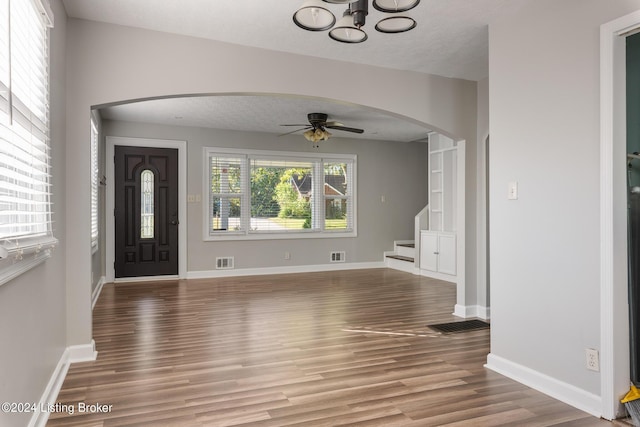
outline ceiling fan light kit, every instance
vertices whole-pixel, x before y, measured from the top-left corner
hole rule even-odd
[[[309,141],[313,143],[314,148],[318,148],[318,142],[327,140],[333,135],[326,129],[328,128],[348,132],[361,134],[365,131],[362,129],[349,127],[345,126],[341,123],[334,121],[328,121],[328,115],[325,113],[309,113],[307,117],[309,124],[284,124],[280,126],[303,126],[302,128],[280,135],[282,136],[304,130],[303,136]]]
[[[293,20],[300,28],[311,31],[320,31],[329,30],[329,36],[334,40],[345,43],[357,43],[364,42],[368,37],[363,28],[368,14],[369,0],[308,0],[294,13]],[[383,33],[400,33],[408,31],[416,27],[417,23],[413,18],[406,16],[392,16],[381,19],[375,26],[376,30]],[[420,0],[373,0],[373,7],[382,13],[395,14],[411,10],[419,4]],[[326,3],[348,5],[343,17],[336,22],[335,15],[326,7]]]

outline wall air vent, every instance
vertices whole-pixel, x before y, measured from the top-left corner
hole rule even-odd
[[[216,260],[216,269],[233,269],[234,267],[234,257],[217,257]]]
[[[345,251],[337,251],[335,252],[331,252],[330,255],[330,262],[334,263],[339,262],[345,262],[346,255]]]

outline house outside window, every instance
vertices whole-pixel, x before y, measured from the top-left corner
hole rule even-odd
[[[205,166],[205,221],[204,240],[215,240],[281,238],[350,237],[356,235],[355,195],[356,155],[302,153],[204,148]]]

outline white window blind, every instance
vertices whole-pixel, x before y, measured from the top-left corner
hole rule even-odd
[[[48,255],[48,249],[56,242],[52,235],[49,128],[49,27],[52,20],[49,9],[38,0],[0,0],[0,257],[5,259],[0,265],[0,284],[6,275],[6,258],[12,259],[12,265],[19,261],[40,259]]]
[[[212,154],[209,158],[209,186],[210,190],[209,197],[209,233],[236,231],[240,231],[246,228],[242,213],[244,206],[244,195],[246,191],[244,181],[246,159],[242,156],[233,156]]]
[[[98,212],[99,194],[99,174],[98,151],[98,130],[95,122],[92,116],[90,126],[91,124],[91,242],[93,250],[97,250],[99,241],[99,216]]]

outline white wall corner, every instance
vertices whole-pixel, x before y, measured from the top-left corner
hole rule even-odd
[[[476,306],[477,308],[477,317],[484,320],[488,320],[491,318],[490,307],[484,306]]]
[[[490,353],[487,358],[486,368],[505,376],[543,393],[592,415],[596,417],[602,417],[602,401],[601,397],[569,384],[529,368]]]
[[[95,342],[93,338],[89,344],[76,345],[70,346],[67,349],[69,353],[69,362],[72,363],[86,362],[91,361],[95,361],[98,353],[95,346]]]

